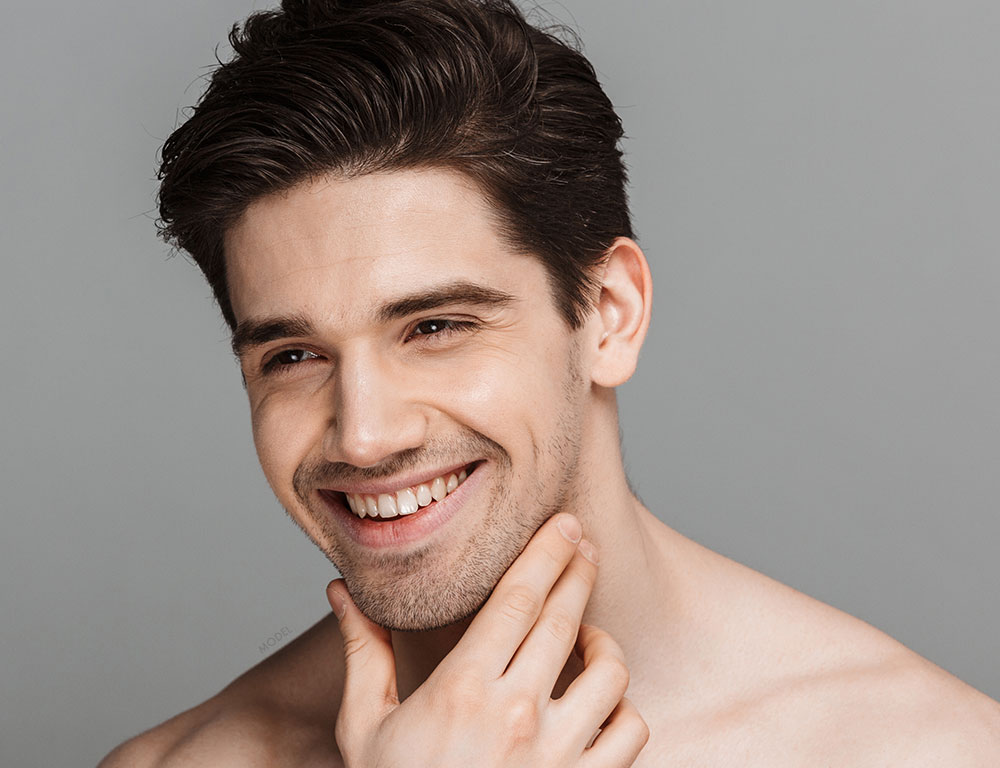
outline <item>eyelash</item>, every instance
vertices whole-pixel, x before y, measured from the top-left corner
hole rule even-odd
[[[478,323],[466,320],[459,320],[444,318],[431,318],[414,323],[413,330],[407,335],[407,342],[415,336],[431,336],[435,337],[448,336],[458,333],[466,332],[474,330],[478,328]],[[427,324],[436,324],[445,326],[444,330],[429,334],[416,334],[415,332],[418,327]]]
[[[457,333],[471,332],[478,329],[479,324],[473,321],[442,318],[430,318],[416,322],[406,337],[406,342],[418,336],[437,337],[447,337]],[[279,374],[299,364],[305,360],[292,363],[285,363],[279,362],[279,357],[285,353],[296,352],[312,355],[316,355],[308,349],[292,347],[277,351],[263,363],[261,370],[263,374]],[[430,333],[416,333],[416,328],[429,324],[436,324],[443,327],[441,331]]]

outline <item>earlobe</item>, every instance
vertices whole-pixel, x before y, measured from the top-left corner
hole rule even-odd
[[[611,246],[604,269],[601,291],[593,318],[594,328],[593,339],[595,348],[591,376],[592,381],[599,386],[614,387],[626,382],[635,371],[640,350],[648,329],[651,313],[652,283],[648,264],[640,247],[630,238],[618,238]]]

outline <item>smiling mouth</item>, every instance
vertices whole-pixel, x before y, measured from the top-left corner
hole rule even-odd
[[[331,489],[321,489],[320,493],[335,500],[359,518],[377,522],[396,519],[414,514],[444,499],[464,482],[467,478],[483,461],[479,460],[458,469],[411,486],[377,493],[352,493]]]

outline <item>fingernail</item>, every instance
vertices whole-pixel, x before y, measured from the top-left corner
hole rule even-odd
[[[599,556],[596,548],[592,543],[585,539],[579,542],[579,549],[582,555],[591,562],[596,565],[599,564]]]
[[[346,612],[346,602],[338,590],[329,590],[328,593],[329,600],[333,609],[339,620],[343,618]]]
[[[579,542],[582,535],[582,530],[579,521],[574,517],[570,515],[565,515],[557,519],[556,525],[563,537],[573,543]]]

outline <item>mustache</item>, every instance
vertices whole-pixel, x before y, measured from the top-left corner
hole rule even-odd
[[[333,462],[322,459],[307,459],[298,466],[293,475],[293,490],[300,501],[307,504],[311,492],[318,488],[330,488],[361,481],[376,482],[423,467],[447,466],[464,460],[470,463],[483,458],[492,458],[502,465],[510,466],[510,455],[498,443],[477,432],[471,431],[459,438],[435,443],[417,448],[410,448],[393,454],[377,465],[362,467],[343,462]]]

